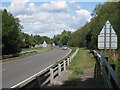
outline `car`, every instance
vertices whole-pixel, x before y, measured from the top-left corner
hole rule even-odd
[[[67,46],[65,45],[63,45],[62,49],[65,50],[67,50]]]
[[[62,47],[62,45],[59,45],[59,47]]]

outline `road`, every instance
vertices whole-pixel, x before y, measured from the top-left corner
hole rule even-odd
[[[33,75],[44,69],[57,61],[61,59],[65,56],[70,52],[70,49],[64,50],[62,50],[62,48],[57,47],[52,50],[47,52],[46,52],[31,56],[23,58],[17,60],[9,61],[11,62],[6,62],[2,64],[2,88],[9,88],[28,78]]]

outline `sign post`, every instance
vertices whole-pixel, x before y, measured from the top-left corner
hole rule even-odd
[[[106,53],[106,49],[109,49],[111,54],[111,49],[117,49],[117,36],[114,30],[109,21],[107,21],[103,27],[100,33],[100,35],[98,35],[98,49],[104,49],[105,51],[105,55]]]

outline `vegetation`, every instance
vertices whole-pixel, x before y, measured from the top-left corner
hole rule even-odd
[[[72,33],[71,38],[69,42],[69,45],[73,46],[86,47],[90,49],[98,49],[97,46],[98,40],[98,36],[103,27],[107,20],[109,20],[115,31],[118,37],[118,48],[120,48],[119,45],[120,47],[120,29],[119,31],[120,27],[119,28],[120,21],[119,23],[118,18],[120,18],[119,12],[120,10],[119,5],[120,7],[120,2],[105,2],[105,3],[101,5],[102,4],[98,4],[93,11],[92,16],[91,22],[87,22],[84,26],[76,31],[77,32]]]
[[[0,16],[2,16],[2,29],[1,31],[0,29],[0,34],[2,30],[2,33],[2,55],[15,54],[21,52],[22,48],[30,48],[35,46],[36,45],[44,43],[42,42],[45,41],[49,44],[51,41],[52,40],[48,37],[46,36],[34,35],[35,36],[31,35],[33,34],[29,35],[20,31],[23,29],[23,26],[20,25],[20,23],[19,19],[14,17],[9,11],[8,13],[6,9],[2,10],[0,10]]]
[[[18,23],[20,22],[18,18],[14,18],[12,14],[8,13],[7,10],[3,10],[2,13],[2,52],[3,56],[5,54],[14,54],[21,51],[21,46],[22,42],[21,35],[20,34],[22,33],[20,33],[22,28],[22,26]]]
[[[79,48],[79,50],[77,54],[72,61],[70,65],[69,67],[68,65],[68,69],[73,70],[73,73],[69,76],[68,80],[64,85],[70,86],[74,86],[77,85],[80,80],[80,76],[85,72],[82,70],[90,68],[94,68],[95,62],[95,60],[92,54],[91,52],[90,54],[90,51],[84,48]]]
[[[69,31],[65,31],[65,29],[62,33],[55,36],[54,35],[53,42],[57,45],[68,45],[68,41],[70,40],[71,32]]]
[[[82,27],[75,32],[72,33],[69,31],[64,30],[61,34],[55,35],[51,40],[50,38],[46,36],[34,35],[29,35],[25,33],[21,32],[21,28],[22,29],[24,28],[18,23],[20,22],[18,18],[14,18],[12,14],[8,12],[6,11],[8,10],[0,10],[0,13],[1,11],[3,15],[2,16],[2,36],[3,41],[2,44],[3,55],[6,54],[10,54],[19,53],[21,50],[21,48],[28,48],[33,47],[38,44],[42,44],[44,40],[49,44],[55,43],[57,45],[64,45],[64,44],[68,45],[72,47],[86,47],[89,49],[98,49],[97,46],[98,40],[98,36],[106,21],[109,20],[113,27],[116,32],[116,33],[118,37],[118,49],[120,49],[120,30],[120,23],[118,20],[118,18],[120,18],[119,12],[120,10],[120,2],[106,2],[103,4],[98,4],[95,8],[92,13],[92,18],[90,22],[88,22]]]
[[[49,45],[50,41],[50,38],[46,36],[35,35],[33,36],[32,34],[30,35],[27,34],[22,32],[22,41],[23,39],[22,46],[20,47],[25,48],[35,47],[35,45],[37,45],[42,44],[45,40]]]
[[[32,51],[38,51],[38,53],[48,51],[54,48],[50,47],[47,47],[45,48],[41,48],[29,49],[21,51],[21,53]]]
[[[77,47],[68,47],[73,51],[69,52],[71,53],[69,54],[61,60],[56,62],[53,66],[50,67],[53,67],[57,65],[57,64],[63,61],[69,57],[76,51]]]
[[[21,51],[21,53],[22,53],[30,51],[39,51],[36,53],[32,53],[25,55],[23,55],[16,57],[5,59],[4,59],[0,62],[3,62],[16,59],[23,58],[29,56],[38,54],[44,52],[48,51],[54,48],[50,47],[45,47],[47,48],[43,48],[31,49]]]

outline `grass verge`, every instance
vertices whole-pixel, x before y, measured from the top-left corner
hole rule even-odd
[[[52,47],[45,47],[47,48],[42,48],[30,49],[24,50],[19,53],[22,53],[32,51],[38,51],[38,53],[48,51],[52,49]]]
[[[17,57],[10,58],[1,60],[1,62],[5,62],[6,61],[18,59],[23,58],[28,56],[35,55],[40,53],[49,51],[53,49],[53,47],[47,47],[45,48],[40,48],[34,49],[24,50],[20,53],[31,51],[39,51],[36,53],[31,53],[26,55],[22,55]]]
[[[73,73],[68,77],[68,81],[65,82],[63,86],[77,86],[80,80],[81,75],[84,73],[84,69],[93,68],[95,66],[95,62],[96,62],[94,57],[93,56],[91,52],[90,54],[90,51],[84,48],[79,48],[79,50],[77,54],[72,61],[69,67],[66,68],[73,71]]]

